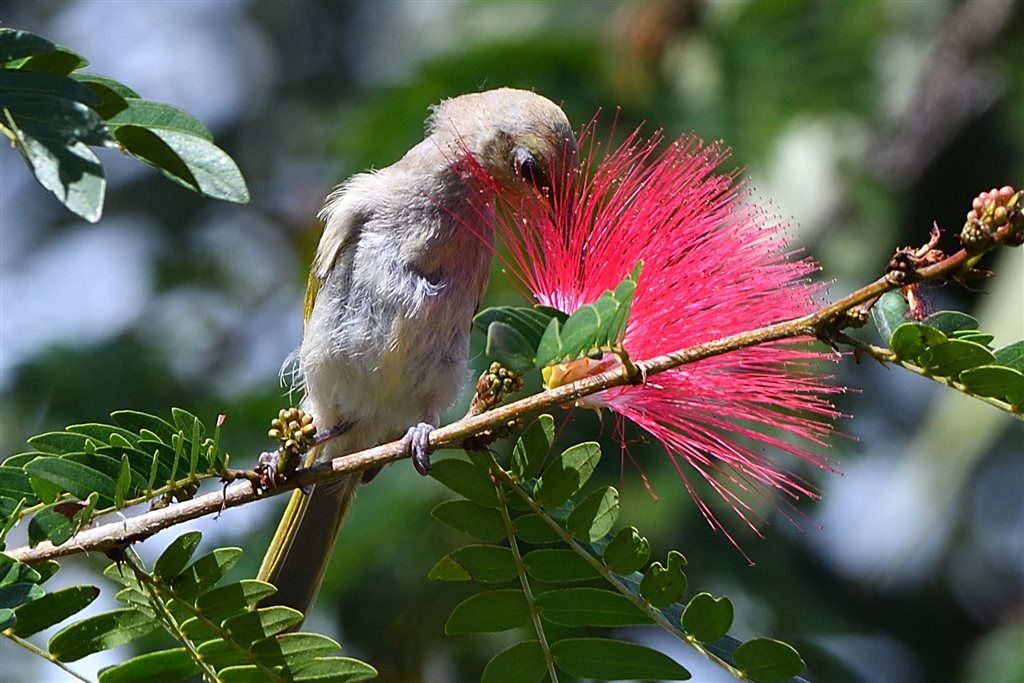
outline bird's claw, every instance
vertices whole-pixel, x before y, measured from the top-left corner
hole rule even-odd
[[[257,465],[255,469],[258,481],[260,491],[267,491],[275,488],[279,475],[279,464],[281,456],[280,450],[262,452],[259,456]]]
[[[431,468],[430,456],[431,450],[429,439],[429,434],[435,429],[433,425],[421,422],[414,426],[410,427],[401,441],[402,446],[406,453],[412,459],[415,469],[422,475],[426,476]]]

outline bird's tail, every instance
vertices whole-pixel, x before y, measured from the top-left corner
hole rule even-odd
[[[355,475],[317,486],[308,494],[296,489],[292,495],[264,558],[257,579],[274,584],[278,590],[270,603],[291,607],[307,614],[317,595],[342,522],[359,484],[359,476]]]

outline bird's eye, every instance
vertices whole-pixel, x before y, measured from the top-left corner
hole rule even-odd
[[[525,149],[521,147],[516,147],[514,156],[516,169],[519,175],[528,182],[535,187],[539,187],[542,180],[542,173],[536,159]]]

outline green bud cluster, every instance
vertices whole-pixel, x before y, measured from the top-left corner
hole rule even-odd
[[[524,381],[522,375],[504,366],[498,362],[492,362],[487,370],[478,379],[475,388],[475,394],[470,407],[470,414],[476,415],[488,411],[501,403],[507,395],[523,389]]]
[[[306,453],[314,444],[314,438],[317,430],[311,417],[299,409],[293,407],[286,409],[281,409],[277,418],[271,421],[271,428],[268,432],[268,437],[282,443],[282,449],[290,454],[299,455]]]

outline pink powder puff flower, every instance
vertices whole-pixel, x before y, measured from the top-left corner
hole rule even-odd
[[[620,283],[639,261],[643,263],[623,345],[634,362],[812,312],[818,287],[808,277],[818,269],[810,260],[795,258],[782,228],[755,202],[734,173],[722,174],[716,170],[729,153],[716,145],[681,136],[660,153],[661,135],[645,141],[636,133],[594,165],[585,160],[582,171],[561,198],[525,197],[504,192],[472,162],[468,171],[498,194],[498,202],[510,210],[499,212],[497,238],[508,254],[506,262],[519,290],[535,302],[570,313]],[[706,521],[737,544],[690,481],[694,471],[760,536],[753,518],[758,514],[743,497],[778,492],[793,501],[802,496],[819,498],[809,483],[766,458],[764,450],[782,451],[820,467],[830,469],[816,448],[825,446],[837,413],[827,397],[842,390],[828,384],[815,365],[835,356],[808,349],[805,340],[768,343],[694,362],[651,377],[642,385],[616,387],[587,398],[588,404],[604,407],[644,428],[661,442]],[[545,370],[548,387],[612,368],[619,361],[610,353],[599,361],[586,358]],[[589,156],[593,159],[595,147],[591,137]]]

